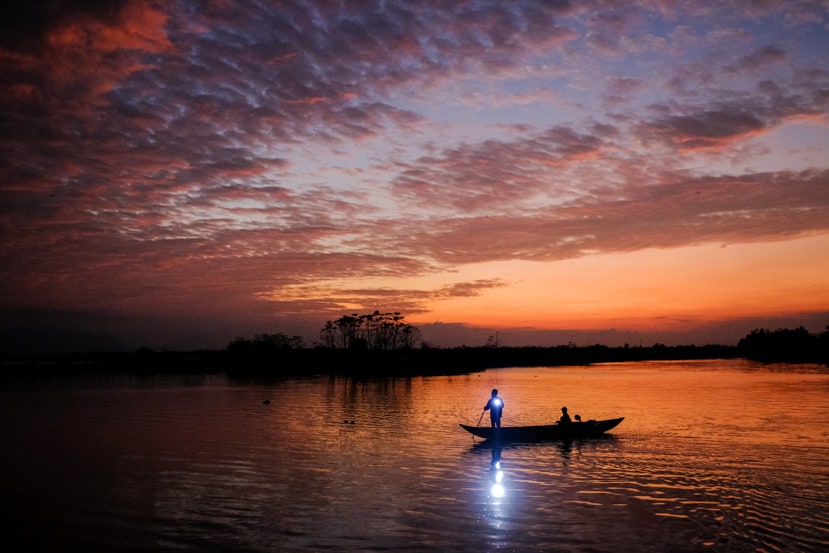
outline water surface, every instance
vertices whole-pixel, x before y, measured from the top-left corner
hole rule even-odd
[[[235,382],[219,376],[198,378],[113,376],[8,386],[0,393],[0,436],[4,449],[0,475],[0,514],[4,521],[3,550],[36,551],[427,551],[722,552],[825,551],[829,544],[829,375],[824,367],[769,365],[732,361],[622,363],[580,367],[498,369],[464,376],[377,380],[316,377],[270,382]],[[495,452],[460,429],[458,423],[476,424],[493,387],[505,398],[504,425],[541,424],[555,420],[562,405],[585,419],[624,416],[626,420],[605,439],[511,446]]]

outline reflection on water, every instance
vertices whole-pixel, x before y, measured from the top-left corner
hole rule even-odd
[[[490,488],[490,494],[492,498],[499,499],[503,498],[506,492],[506,489],[504,485],[504,474],[501,463],[501,455],[502,447],[496,445],[491,446],[492,452],[492,458],[490,464],[490,471],[492,480],[492,484]]]
[[[497,370],[465,376],[360,381],[322,377],[263,383],[236,383],[214,378],[196,385],[160,379],[150,383],[108,380],[0,390],[0,437],[5,449],[0,474],[0,516],[5,521],[4,550],[263,551],[634,551],[822,551],[829,548],[829,374],[814,367],[764,368],[738,361],[723,361]],[[474,424],[493,387],[507,400],[504,425],[548,423],[565,403],[585,418],[627,417],[607,438],[491,447],[459,429],[458,422]]]

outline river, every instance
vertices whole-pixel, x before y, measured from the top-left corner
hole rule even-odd
[[[109,375],[9,382],[0,387],[0,439],[3,445],[0,488],[3,551],[210,551],[243,552],[381,551],[442,552],[530,551],[605,552],[815,552],[829,550],[829,369],[811,365],[763,365],[741,360],[621,363],[578,367],[506,368],[464,375],[372,380],[319,376],[262,382],[231,380],[222,375],[168,376]],[[495,451],[457,426],[478,423],[491,388],[498,388],[505,402],[503,425],[550,424],[565,406],[586,420],[626,417],[605,439],[514,445]]]

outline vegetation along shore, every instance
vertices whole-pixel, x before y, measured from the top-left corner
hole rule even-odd
[[[226,373],[230,375],[274,377],[319,374],[340,374],[377,377],[440,374],[460,374],[497,367],[580,365],[609,362],[727,358],[743,358],[770,363],[777,362],[829,364],[829,327],[821,333],[810,333],[806,328],[768,330],[754,329],[735,345],[633,346],[612,347],[601,345],[578,346],[571,344],[549,347],[505,347],[494,342],[478,347],[435,348],[421,342],[417,328],[408,324],[400,313],[374,313],[366,315],[347,315],[335,321],[328,321],[321,331],[321,342],[306,347],[301,338],[280,333],[256,335],[252,338],[236,338],[223,350],[162,351],[140,348],[134,352],[97,352],[50,354],[6,353],[2,355],[3,372],[8,376],[124,371],[156,373]]]

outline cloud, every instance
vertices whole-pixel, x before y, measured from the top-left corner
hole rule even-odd
[[[694,244],[752,242],[764,240],[779,240],[807,234],[829,232],[829,172],[811,170],[798,173],[766,173],[733,177],[708,177],[679,179],[659,186],[632,186],[624,192],[626,198],[612,201],[584,200],[561,206],[552,206],[517,215],[446,218],[438,225],[416,233],[401,243],[415,256],[425,256],[447,263],[474,263],[506,259],[555,260],[599,253],[634,251],[646,248],[669,248]]]
[[[131,75],[149,68],[146,56],[170,51],[173,46],[164,29],[168,17],[146,1],[137,0],[130,2],[114,2],[107,11],[99,10],[95,2],[79,2],[70,9],[59,3],[34,4],[31,8],[11,8],[12,13],[4,25],[5,36],[0,53],[0,65],[6,73],[4,83],[11,83],[0,97],[0,106],[14,109],[9,113],[26,117],[30,123],[39,123],[32,115],[50,114],[54,117],[88,117],[102,101],[101,97]]]
[[[764,122],[755,115],[747,112],[736,112],[729,110],[711,110],[687,115],[674,115],[653,121],[650,125],[650,131],[657,137],[669,140],[680,150],[694,150],[708,148],[721,148],[730,141],[744,139],[748,136],[762,132],[766,129]]]
[[[783,48],[777,45],[768,45],[745,56],[738,60],[735,65],[735,70],[753,73],[759,70],[763,70],[771,65],[785,62],[788,58],[787,54]]]
[[[394,191],[404,201],[435,209],[445,206],[448,210],[478,211],[483,212],[500,211],[531,203],[548,189],[549,183],[538,174],[600,154],[602,139],[596,136],[577,132],[567,127],[554,127],[533,136],[508,142],[493,140],[461,146],[444,152],[438,157],[423,157],[402,170],[394,185]]]
[[[348,311],[372,311],[383,305],[386,310],[403,312],[409,315],[415,315],[428,311],[428,303],[439,300],[476,297],[489,290],[508,286],[508,282],[501,279],[481,279],[465,282],[458,282],[429,289],[396,288],[386,287],[356,289],[344,287],[341,283],[348,279],[349,275],[340,274],[327,280],[323,279],[314,282],[283,286],[257,295],[278,307],[281,312],[326,312],[331,316]],[[357,272],[356,277],[365,273]]]

